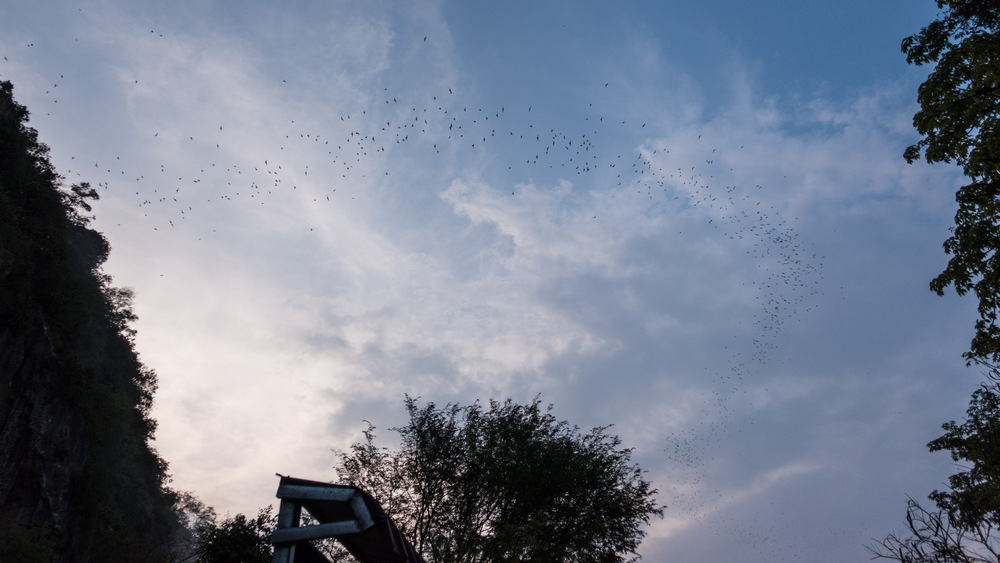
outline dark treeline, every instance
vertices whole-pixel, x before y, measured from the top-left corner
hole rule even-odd
[[[110,251],[105,237],[89,227],[91,203],[98,195],[87,183],[66,186],[48,159],[48,148],[39,141],[37,131],[27,126],[29,111],[14,101],[11,82],[0,82],[0,561],[180,561],[187,557],[191,535],[182,506],[195,500],[167,488],[167,465],[149,444],[156,424],[149,414],[156,385],[156,374],[141,363],[135,350],[131,290],[115,287],[101,268]]]

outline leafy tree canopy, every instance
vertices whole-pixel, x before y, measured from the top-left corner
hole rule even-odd
[[[260,510],[255,518],[249,518],[241,513],[218,522],[213,517],[199,522],[196,528],[197,540],[196,554],[198,563],[270,563],[272,559],[271,535],[275,526],[276,518],[269,507]]]
[[[1000,310],[1000,258],[996,255],[1000,240],[1000,34],[1000,4],[992,0],[936,0],[941,12],[939,18],[901,43],[908,62],[917,65],[936,64],[918,92],[919,111],[914,115],[914,125],[923,138],[905,150],[905,158],[911,163],[923,156],[929,162],[953,162],[959,165],[971,182],[957,190],[958,209],[951,235],[944,243],[944,249],[951,257],[944,271],[931,282],[931,289],[940,294],[950,285],[961,295],[973,290],[979,300],[979,317],[970,350],[964,354],[968,362],[997,363],[1000,359],[1000,328],[997,324],[997,315]]]
[[[422,406],[408,396],[405,402],[410,421],[405,427],[392,429],[400,434],[402,444],[399,452],[375,446],[373,425],[364,432],[364,441],[353,444],[348,452],[340,452],[336,469],[341,480],[369,491],[427,560],[435,562],[563,561],[631,561],[644,534],[643,527],[654,516],[662,516],[662,509],[653,498],[656,493],[617,436],[609,436],[604,426],[585,433],[554,416],[536,399],[528,405],[491,401],[487,411],[477,403],[465,407],[449,404],[439,409],[433,402]]]
[[[966,420],[961,424],[952,421],[943,425],[946,434],[927,444],[931,451],[950,451],[952,460],[965,469],[949,477],[949,491],[935,491],[930,497],[939,506],[955,516],[959,521],[970,524],[981,520],[995,527],[1000,527],[1000,385],[997,378],[1000,374],[994,369],[992,382],[982,386],[973,394],[966,415]]]
[[[1000,4],[993,0],[936,0],[941,12],[936,20],[901,43],[909,64],[936,65],[918,91],[919,110],[914,117],[914,124],[922,138],[903,153],[911,164],[922,156],[929,162],[955,162],[971,182],[957,190],[958,209],[951,235],[943,245],[950,258],[945,270],[932,281],[930,288],[940,294],[951,284],[961,296],[972,289],[979,299],[979,317],[970,350],[964,354],[968,363],[979,362],[989,367],[989,381],[973,394],[964,423],[949,422],[943,426],[945,434],[927,445],[931,451],[948,451],[961,470],[949,478],[949,488],[929,495],[937,508],[928,509],[911,499],[908,504],[906,534],[892,534],[869,548],[876,557],[906,562],[995,562],[1000,560],[1000,543],[995,535],[1000,527],[1000,328],[996,323],[1000,302],[1000,263],[997,252],[1000,241]]]
[[[945,434],[927,444],[931,451],[949,451],[953,460],[963,470],[949,477],[948,490],[933,492],[930,496],[937,509],[926,509],[912,499],[908,504],[907,519],[909,533],[905,536],[891,535],[870,550],[877,556],[907,563],[937,562],[948,563],[1000,561],[1000,539],[996,535],[1000,527],[1000,370],[994,368],[990,373],[990,380],[974,393],[963,423],[952,421],[943,425]]]

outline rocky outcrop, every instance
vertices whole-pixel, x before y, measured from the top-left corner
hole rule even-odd
[[[11,326],[0,328],[0,506],[1,524],[11,535],[26,530],[33,531],[31,539],[52,538],[55,560],[65,560],[66,545],[60,546],[58,538],[65,538],[71,510],[70,497],[73,479],[84,466],[87,448],[84,419],[64,393],[60,393],[60,368],[46,323],[38,307],[33,305],[34,313],[22,331],[15,331]],[[0,283],[13,268],[13,256],[0,245]]]
[[[5,400],[0,405],[0,510],[9,524],[51,533],[54,538],[63,537],[69,517],[71,485],[74,477],[83,467],[86,457],[86,437],[83,417],[59,391],[59,363],[54,353],[44,321],[39,312],[27,332],[18,335],[8,328],[0,332],[0,379]]]
[[[48,160],[48,148],[38,141],[37,132],[26,125],[28,112],[12,100],[12,84],[0,81],[0,562],[121,561],[151,562],[171,560],[172,533],[181,523],[174,508],[175,494],[167,489],[166,464],[149,444],[155,424],[149,414],[156,374],[142,365],[132,345],[130,290],[110,286],[110,278],[99,271],[110,250],[103,236],[89,227],[89,201],[98,195],[86,182],[66,187]]]

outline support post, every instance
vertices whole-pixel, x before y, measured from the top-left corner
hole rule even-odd
[[[299,526],[301,517],[301,505],[297,502],[291,500],[283,499],[280,502],[277,522],[275,531],[276,535],[279,531],[291,528],[296,528]],[[296,547],[296,543],[275,544],[272,563],[295,563]]]

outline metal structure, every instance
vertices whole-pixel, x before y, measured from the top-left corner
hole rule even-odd
[[[360,563],[424,563],[423,559],[399,530],[372,496],[356,487],[300,479],[279,475],[280,481],[277,493],[280,503],[277,524],[272,536],[274,548],[273,563],[329,563],[328,559],[310,542],[335,537]],[[302,508],[318,523],[301,525]]]

